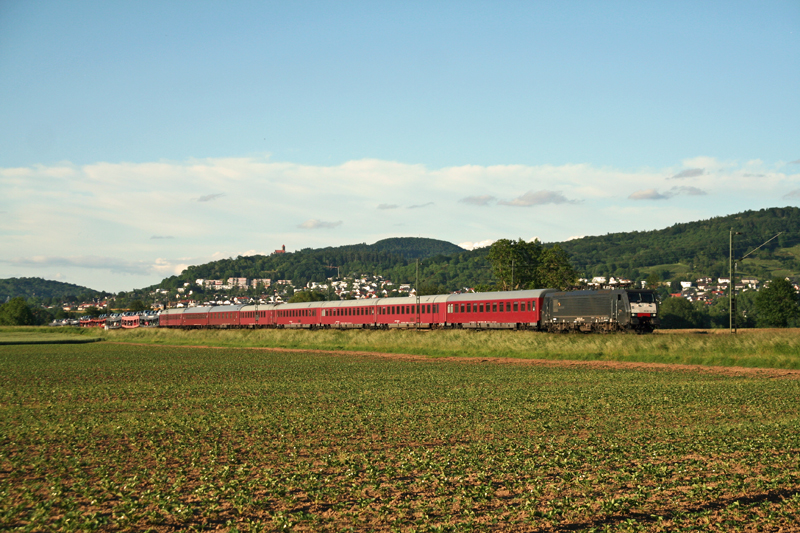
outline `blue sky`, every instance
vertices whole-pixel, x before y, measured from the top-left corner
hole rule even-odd
[[[0,277],[39,276],[115,291],[152,284],[188,265],[243,254],[374,241],[390,236],[427,236],[466,245],[518,237],[557,241],[583,235],[661,228],[678,222],[800,202],[800,2],[535,2],[342,3],[327,2],[28,2],[0,1],[0,249]]]

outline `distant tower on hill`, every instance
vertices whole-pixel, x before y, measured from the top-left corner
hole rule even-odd
[[[281,254],[286,253],[285,248],[286,248],[285,245],[282,245],[282,248],[278,250],[275,250],[274,254]]]

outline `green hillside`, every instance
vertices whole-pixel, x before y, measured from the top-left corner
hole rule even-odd
[[[17,278],[0,279],[0,304],[8,299],[18,297],[22,297],[26,299],[36,298],[43,301],[47,300],[68,301],[80,301],[103,296],[108,294],[77,285],[34,277]]]
[[[392,254],[401,256],[407,259],[421,259],[438,255],[450,255],[459,254],[465,251],[465,250],[454,244],[444,241],[434,239],[422,238],[404,237],[402,238],[390,238],[379,241],[370,246],[371,249],[388,252]]]
[[[617,275],[634,279],[646,277],[650,273],[656,272],[664,279],[705,275],[714,277],[728,275],[729,239],[731,229],[742,233],[734,240],[734,256],[739,258],[779,233],[784,232],[763,248],[739,263],[738,274],[768,279],[774,275],[795,276],[800,272],[800,208],[786,207],[751,211],[689,223],[677,224],[661,230],[610,234],[583,238],[561,243],[562,247],[568,252],[576,268],[587,275]]]
[[[491,282],[491,275],[485,257],[486,251],[469,252],[449,242],[432,239],[406,237],[381,240],[372,245],[362,244],[316,249],[305,249],[292,253],[242,257],[221,260],[206,264],[188,267],[181,275],[166,279],[161,283],[162,288],[177,287],[185,281],[193,282],[197,279],[225,279],[233,277],[284,279],[292,280],[295,286],[302,286],[311,281],[323,281],[329,277],[367,274],[380,275],[401,283],[413,281],[416,275],[416,260],[420,259],[420,279],[422,284],[438,285],[449,289]]]
[[[751,211],[694,222],[677,224],[661,230],[609,234],[582,238],[560,243],[570,256],[576,268],[582,276],[609,275],[640,281],[655,272],[663,279],[691,279],[702,276],[718,277],[728,274],[729,235],[731,228],[742,233],[735,239],[735,254],[738,258],[782,231],[781,236],[740,263],[738,274],[767,280],[773,276],[797,276],[800,272],[800,208],[786,207]],[[310,281],[322,281],[330,277],[363,274],[381,275],[398,283],[414,282],[416,274],[416,258],[420,260],[420,283],[424,285],[450,290],[492,284],[494,280],[487,259],[488,248],[467,251],[445,241],[405,237],[383,240],[371,245],[363,244],[303,250],[293,253],[227,259],[190,267],[178,276],[163,281],[161,287],[176,287],[181,283],[198,279],[226,279],[230,277],[289,279],[298,287]]]
[[[735,256],[740,257],[780,232],[780,236],[739,264],[738,275],[758,277],[763,280],[776,276],[797,278],[800,273],[800,208],[785,207],[759,210],[675,225],[656,231],[619,233],[581,238],[559,244],[566,250],[579,273],[587,277],[598,275],[624,277],[637,281],[656,273],[664,280],[693,279],[702,276],[727,276],[729,233],[731,229],[742,233],[735,239]],[[232,277],[290,279],[297,288],[311,281],[321,282],[338,274],[342,277],[361,274],[380,275],[397,283],[414,283],[419,259],[419,283],[427,290],[455,290],[460,288],[491,285],[494,281],[487,259],[488,248],[466,251],[449,242],[433,239],[404,237],[381,240],[373,244],[358,244],[318,249],[305,249],[292,253],[232,258],[189,267],[179,275],[162,280],[160,288],[175,288],[198,279],[226,279]],[[12,278],[0,281],[0,298],[26,297],[86,299],[104,294],[80,286],[37,278]],[[131,296],[143,298],[149,288],[143,288]]]

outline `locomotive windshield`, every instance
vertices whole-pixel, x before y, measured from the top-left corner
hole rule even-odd
[[[628,298],[631,303],[655,303],[654,293],[650,292],[628,292]]]

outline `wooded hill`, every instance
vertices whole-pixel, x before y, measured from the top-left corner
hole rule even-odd
[[[100,292],[78,285],[34,277],[28,278],[17,278],[0,279],[0,303],[16,297],[22,297],[28,300],[35,298],[44,301],[52,300],[56,302],[78,302],[105,296],[110,293]]]
[[[440,286],[450,290],[478,283],[490,283],[492,278],[488,263],[485,259],[486,249],[479,253],[469,252],[449,242],[434,239],[405,237],[386,239],[371,245],[362,244],[316,249],[304,249],[294,253],[274,254],[267,256],[253,256],[225,259],[202,265],[188,267],[181,275],[166,279],[161,285],[162,289],[176,287],[186,281],[193,282],[197,279],[226,279],[233,277],[291,279],[296,287],[303,286],[309,281],[323,281],[338,274],[342,277],[362,274],[381,275],[398,283],[413,282],[416,276],[416,259],[420,260],[420,284]]]
[[[731,228],[743,234],[735,237],[735,256],[740,257],[782,231],[781,236],[739,263],[738,275],[758,277],[763,280],[776,276],[797,277],[800,273],[800,208],[785,207],[759,210],[675,225],[656,231],[619,233],[587,237],[559,243],[567,252],[579,273],[586,278],[598,275],[623,277],[636,281],[655,273],[663,280],[689,280],[704,276],[718,277],[727,276],[729,235]],[[365,274],[380,275],[397,283],[413,283],[416,277],[416,259],[419,259],[419,284],[429,290],[453,291],[464,287],[491,286],[494,282],[487,256],[489,248],[468,251],[446,241],[406,237],[381,240],[375,243],[302,250],[292,253],[232,258],[189,267],[179,275],[164,279],[159,287],[171,289],[200,278],[226,280],[231,277],[291,279],[298,288],[311,280],[321,282],[338,274],[345,276]],[[36,278],[13,278],[0,281],[0,298],[20,296],[30,298],[35,294],[38,298],[95,297],[105,294],[75,285]],[[133,292],[144,294],[153,287]]]
[[[665,280],[677,277],[706,276],[716,277],[728,275],[730,230],[742,233],[734,237],[734,257],[738,259],[782,231],[781,235],[743,261],[739,261],[738,275],[753,276],[767,280],[774,275],[794,276],[800,273],[800,208],[786,207],[751,211],[694,222],[678,224],[657,231],[619,233],[575,239],[561,244],[568,253],[576,269],[586,275],[617,275],[636,280],[654,272]]]
[[[695,279],[701,276],[718,277],[728,275],[729,235],[731,228],[743,234],[735,237],[734,255],[739,258],[780,232],[781,236],[739,263],[738,274],[768,279],[774,275],[793,276],[800,274],[800,208],[786,207],[760,210],[676,225],[656,231],[619,233],[589,237],[558,243],[566,250],[579,273],[586,278],[598,275],[623,277],[636,281],[655,273],[663,279]],[[227,259],[187,268],[181,275],[164,280],[162,287],[175,287],[184,282],[199,279],[226,279],[230,277],[289,279],[298,287],[310,281],[322,281],[339,273],[342,277],[357,274],[381,275],[397,283],[413,283],[416,275],[415,259],[419,258],[419,279],[422,286],[447,290],[490,285],[494,282],[487,256],[489,248],[467,251],[445,241],[417,238],[397,238],[383,240],[371,245],[364,244],[318,249],[306,249],[293,253]]]

